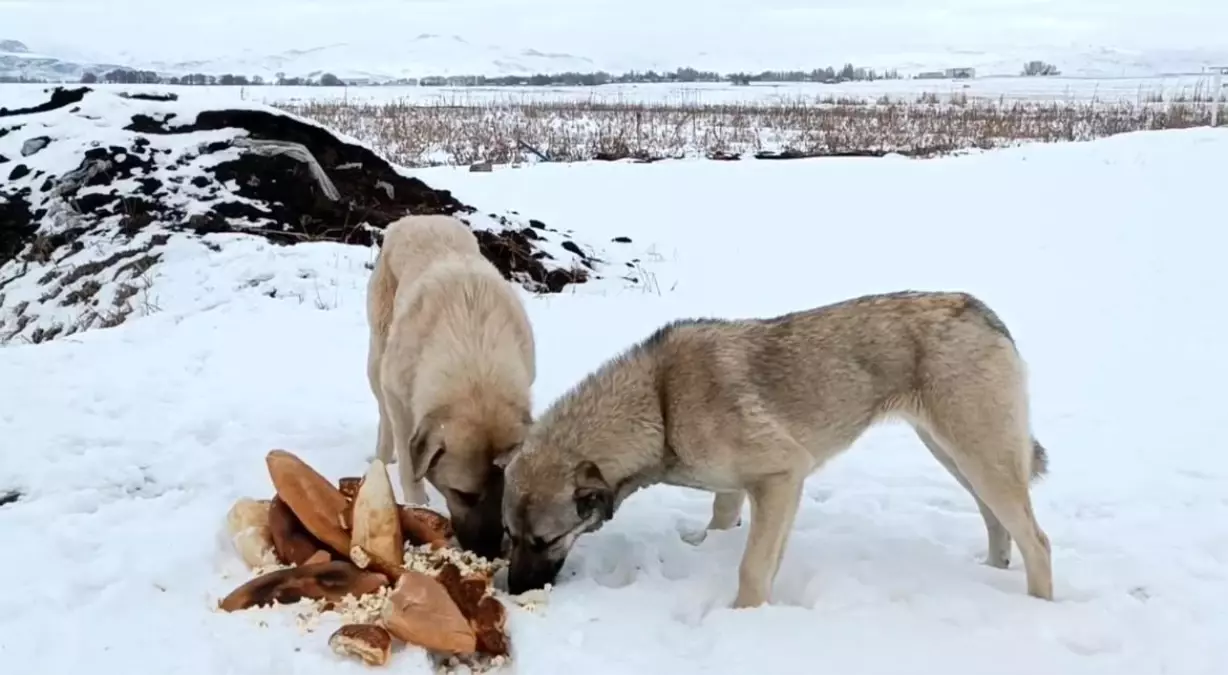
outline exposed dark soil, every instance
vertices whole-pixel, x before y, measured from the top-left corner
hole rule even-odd
[[[103,225],[129,239],[150,226],[199,234],[238,232],[262,236],[277,244],[291,245],[314,240],[371,246],[389,223],[407,214],[450,214],[467,221],[477,210],[460,202],[447,190],[434,189],[416,178],[405,176],[372,150],[341,141],[326,129],[292,117],[258,110],[213,110],[200,113],[192,124],[175,125],[174,98],[134,95],[129,97],[166,103],[166,115],[135,114],[124,128],[136,135],[123,145],[112,144],[86,149],[77,168],[60,177],[47,176],[40,189],[57,191],[82,217],[85,227],[70,228],[48,238],[35,236],[46,213],[31,196],[29,185],[12,191],[0,188],[9,203],[0,203],[0,266],[20,255],[22,261],[47,263],[81,250],[80,237]],[[581,259],[576,269],[560,269],[539,242],[544,238],[535,229],[569,239],[536,220],[527,227],[499,232],[475,230],[482,251],[505,276],[537,292],[557,292],[588,279],[596,263],[575,243],[564,240],[562,245]],[[248,139],[302,144],[316,160],[336,190],[337,198],[332,200],[307,164],[291,154],[260,152],[234,142],[214,142],[172,158],[152,145],[151,137],[224,129],[243,129]],[[52,110],[81,101],[89,87],[71,90],[57,89],[49,102],[8,115]],[[190,183],[208,211],[189,215],[168,198]],[[237,156],[203,169],[189,169],[198,155],[237,150]],[[149,247],[131,248],[118,243],[116,254],[99,263],[104,270],[137,253],[150,253]],[[7,173],[11,179],[29,178],[31,169],[22,163]],[[70,299],[80,300],[84,291],[78,287]],[[110,187],[122,180],[125,188]]]
[[[0,266],[12,259],[29,243],[33,240],[38,227],[37,223],[31,212],[27,189],[24,194],[19,192],[5,195],[5,199],[0,201]],[[0,278],[0,288],[6,279]]]
[[[57,86],[53,91],[48,101],[38,105],[25,108],[11,109],[0,107],[0,118],[28,114],[45,112],[62,108],[80,102],[90,90],[87,86],[74,89],[65,89]]]

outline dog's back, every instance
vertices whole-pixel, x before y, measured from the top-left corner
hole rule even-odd
[[[928,421],[935,403],[927,398],[934,385],[955,380],[985,382],[988,391],[999,392],[1009,401],[1024,401],[1024,366],[1002,321],[975,297],[962,293],[900,293],[871,295],[763,320],[684,320],[665,326],[646,342],[670,388],[669,405],[682,408],[670,419],[687,418],[690,406],[705,406],[710,417],[714,402],[728,409],[720,418],[745,424],[750,410],[767,417],[760,422],[781,425],[804,446],[843,450],[877,420],[898,415],[912,422]],[[1038,474],[1046,459],[1039,445],[1028,467]],[[1022,424],[1026,423],[1026,408],[1011,413]]]
[[[535,376],[534,338],[528,318],[513,286],[482,256],[456,256],[433,263],[396,297],[388,333],[388,349],[407,350],[398,360],[415,362],[415,375],[410,398],[416,401],[470,397],[472,392],[491,388],[506,389],[506,396],[518,399],[527,392]]]
[[[465,224],[453,217],[441,215],[410,215],[401,218],[386,227],[383,241],[368,286],[367,311],[373,339],[381,345],[385,342],[398,287],[410,284],[433,263],[456,257],[481,256],[476,238]]]

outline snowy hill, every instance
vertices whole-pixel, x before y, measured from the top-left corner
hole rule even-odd
[[[684,45],[662,44],[652,49],[604,48],[600,56],[479,42],[454,34],[425,33],[389,41],[372,40],[335,42],[278,51],[260,48],[215,49],[203,58],[154,58],[131,51],[109,52],[94,60],[34,52],[17,40],[0,40],[0,77],[77,81],[86,72],[101,73],[121,67],[152,71],[169,77],[193,73],[259,76],[271,82],[279,76],[313,78],[329,72],[344,79],[365,79],[375,82],[430,76],[477,75],[492,76],[571,72],[671,71],[683,66],[724,73],[772,70],[809,70],[817,67],[840,66],[847,62],[883,71],[894,69],[905,75],[956,67],[976,67],[979,76],[1018,74],[1026,61],[1040,59],[1057,66],[1063,75],[1079,77],[1136,77],[1199,72],[1206,66],[1228,64],[1228,49],[1179,48],[1171,49],[1128,49],[1091,45],[1053,47],[974,49],[859,49],[844,51],[829,48],[802,52],[779,47],[734,45],[718,50],[691,50]]]
[[[57,81],[78,81],[87,72],[104,72],[119,67],[113,64],[81,62],[33,52],[20,40],[2,39],[0,43],[0,78]]]
[[[152,71],[165,75],[181,75],[191,73],[257,75],[271,81],[280,73],[288,77],[317,77],[326,72],[345,78],[367,78],[376,82],[411,77],[463,75],[526,75],[539,73],[592,72],[601,68],[590,59],[570,54],[472,43],[457,35],[422,34],[415,37],[393,43],[340,43],[268,53],[248,49],[230,53],[224,51],[214,58],[187,60],[144,59],[128,54],[119,54],[112,63],[82,61],[31,52],[25,44],[15,40],[0,41],[0,77],[54,80],[78,80],[86,72],[100,73],[121,67]]]
[[[341,43],[264,55],[247,49],[236,55],[205,60],[173,62],[153,61],[147,65],[157,71],[249,74],[274,79],[277,73],[312,78],[328,71],[342,78],[370,78],[375,81],[410,77],[464,75],[521,75],[575,71],[587,72],[597,70],[598,66],[589,59],[562,53],[544,53],[530,48],[510,49],[498,46],[472,43],[457,35],[420,34],[414,37],[390,43]]]
[[[685,53],[669,57],[640,55],[636,58],[617,58],[607,63],[613,71],[654,68],[660,70],[671,70],[681,65],[720,72],[756,72],[766,70],[809,70],[817,66],[840,65],[847,62],[882,72],[895,69],[904,77],[951,68],[975,68],[978,77],[1019,75],[1024,64],[1035,59],[1055,65],[1064,76],[1094,78],[1147,77],[1180,73],[1200,73],[1206,66],[1228,64],[1228,49],[1124,49],[1107,46],[1085,45],[1060,47],[1039,45],[1025,48],[959,49],[951,48],[915,50],[886,49],[882,50],[855,49],[844,52],[827,50],[822,54],[788,52],[784,49],[767,50],[745,53],[736,46],[726,50]]]
[[[534,398],[539,411],[602,361],[674,317],[767,316],[869,293],[907,288],[966,290],[988,302],[1008,324],[1029,367],[1034,429],[1050,450],[1050,474],[1032,489],[1036,512],[1052,543],[1056,602],[1028,598],[1018,557],[1005,571],[984,565],[985,531],[973,501],[904,426],[879,427],[809,479],[769,607],[730,611],[747,527],[712,534],[697,547],[679,536],[707,522],[711,497],[681,488],[654,487],[634,495],[601,531],[582,536],[547,604],[535,612],[507,603],[514,665],[504,673],[559,674],[811,672],[1082,675],[1133,672],[1221,675],[1228,667],[1223,600],[1228,592],[1228,416],[1223,415],[1225,252],[1228,234],[1197,195],[1217,194],[1228,167],[1228,129],[1135,133],[1087,143],[1032,146],[934,160],[876,159],[551,165],[477,173],[445,168],[414,172],[414,178],[493,212],[530,214],[589,243],[628,237],[646,253],[636,264],[649,284],[628,288],[616,281],[576,292],[526,296],[540,355]],[[297,605],[221,614],[215,602],[249,576],[221,531],[224,515],[237,498],[272,494],[263,459],[269,448],[290,448],[326,476],[360,475],[375,444],[376,410],[365,377],[365,247],[311,242],[285,247],[223,233],[170,250],[158,267],[160,293],[148,315],[41,344],[0,348],[0,532],[10,554],[0,559],[0,655],[13,672],[371,672],[330,652],[326,640],[337,618],[301,623]],[[148,112],[155,102],[86,100],[84,114]],[[423,651],[403,646],[395,657],[398,673],[432,673]],[[215,160],[189,157],[163,137],[149,144],[200,167]],[[208,132],[184,146],[243,136],[234,128]],[[97,236],[83,250],[97,256],[111,243]],[[273,296],[250,288],[251,281],[286,290]],[[80,159],[66,152],[57,166],[72,170]],[[64,147],[89,128],[81,121]]]

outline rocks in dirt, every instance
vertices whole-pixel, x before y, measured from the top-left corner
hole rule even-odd
[[[148,290],[147,271],[160,263],[167,240],[223,234],[259,237],[279,245],[326,242],[378,246],[385,225],[406,214],[453,214],[473,227],[481,249],[505,277],[536,293],[551,293],[601,277],[606,262],[566,234],[535,221],[479,212],[444,190],[434,189],[360,144],[303,119],[260,105],[213,110],[175,94],[116,94],[81,88],[51,90],[45,104],[0,112],[0,156],[21,158],[0,187],[0,343],[17,339],[36,341],[122,322],[129,315],[146,312],[135,299],[133,289]],[[64,156],[80,158],[70,170],[63,170]],[[627,279],[620,266],[612,266],[616,277]],[[220,251],[214,239],[200,243]],[[26,303],[20,317],[15,309],[18,303]]]
[[[305,238],[368,245],[376,241],[371,227],[379,229],[407,213],[456,215],[475,211],[454,198],[449,191],[432,189],[420,180],[406,176],[363,146],[343,143],[327,130],[272,110],[203,110],[192,123],[176,124],[177,114],[171,113],[158,118],[136,114],[124,130],[151,135],[178,135],[229,129],[245,129],[249,135],[212,150],[221,150],[235,144],[249,151],[217,164],[211,171],[217,182],[231,185],[238,195],[259,203],[262,208],[238,200],[223,207],[222,216],[278,223],[280,227],[266,227],[260,234],[280,243],[295,243]],[[320,166],[344,199],[331,199],[304,168],[304,163],[285,149],[300,145]],[[276,141],[280,146],[260,142]]]
[[[50,144],[51,140],[49,136],[41,136],[25,140],[20,149],[20,153],[22,157],[28,157],[37,153]]]

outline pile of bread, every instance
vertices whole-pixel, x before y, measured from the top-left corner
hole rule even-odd
[[[492,595],[491,580],[497,565],[452,547],[453,529],[447,517],[426,508],[398,505],[383,462],[373,460],[364,478],[341,478],[336,486],[290,452],[274,449],[265,458],[276,494],[270,500],[241,499],[228,511],[227,522],[232,542],[247,565],[259,574],[221,600],[218,606],[226,612],[273,604],[294,604],[305,598],[322,602],[326,610],[351,598],[375,597],[382,606],[374,621],[341,625],[328,640],[337,653],[359,657],[372,666],[387,664],[394,640],[416,645],[440,657],[492,657],[501,662],[508,654],[505,606]]]

